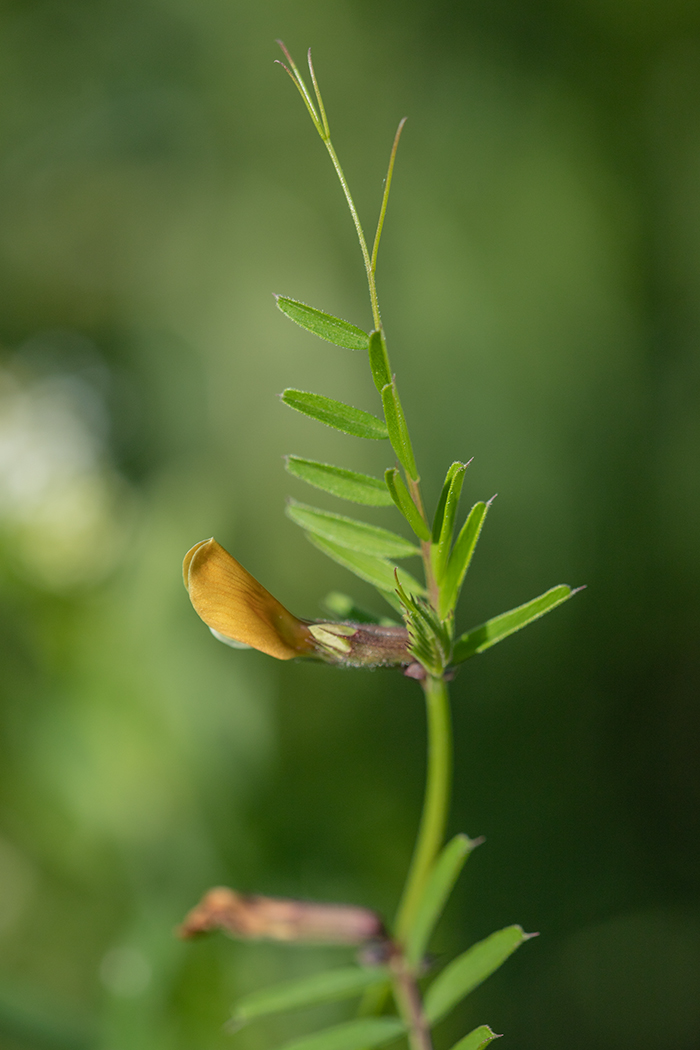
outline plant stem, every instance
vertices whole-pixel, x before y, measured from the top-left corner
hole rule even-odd
[[[399,1012],[408,1030],[407,1034],[410,1050],[433,1050],[429,1023],[424,1013],[420,992],[418,988],[413,974],[406,969],[402,958],[398,956],[397,963],[393,965],[394,975],[394,995]]]
[[[444,679],[428,675],[423,684],[426,701],[428,731],[427,776],[423,810],[415,848],[396,922],[396,935],[400,946],[410,927],[432,864],[443,842],[450,795],[452,766],[451,722],[447,686]],[[404,121],[400,123],[393,144],[376,235],[371,257],[360,220],[343,170],[332,143],[322,101],[309,55],[309,66],[322,118],[316,115],[302,80],[300,88],[317,130],[326,147],[341,185],[356,229],[365,267],[375,328],[380,331],[382,327],[375,280],[376,258],[386,210],[397,147]],[[420,995],[412,975],[401,970],[405,977],[398,976],[397,996],[412,1017],[410,1042],[412,1050],[431,1050],[430,1033],[422,1013]],[[430,600],[437,612],[439,605],[439,588],[433,572],[430,542],[423,542],[422,552]],[[422,518],[426,520],[418,480],[406,475],[411,496]]]
[[[426,701],[428,737],[426,786],[423,809],[418,835],[396,923],[396,935],[400,944],[404,941],[413,920],[430,868],[443,841],[450,795],[452,767],[451,721],[447,685],[443,679],[428,676],[423,683]]]
[[[324,141],[342,187],[357,233],[362,253],[368,281],[372,312],[374,325],[377,330],[381,329],[381,317],[379,309],[374,272],[367,244],[359,217],[345,176],[334,148],[329,138],[324,137]]]

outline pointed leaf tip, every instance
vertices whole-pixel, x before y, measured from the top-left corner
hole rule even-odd
[[[483,1025],[475,1029],[457,1043],[451,1050],[484,1050],[485,1047],[494,1040],[503,1037],[495,1033],[487,1025]]]
[[[515,950],[528,938],[519,925],[512,925],[494,933],[476,944],[455,959],[438,975],[429,988],[425,997],[425,1012],[431,1024],[435,1024],[445,1016],[465,997],[500,967]]]
[[[432,538],[434,546],[432,553],[433,566],[437,581],[441,583],[446,571],[451,548],[456,516],[465,474],[470,462],[466,463],[455,461],[448,470],[439,502],[433,526]]]

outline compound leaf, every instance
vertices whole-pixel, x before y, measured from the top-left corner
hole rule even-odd
[[[467,464],[456,462],[448,470],[449,486],[447,480],[443,490],[444,500],[441,495],[441,503],[442,511],[439,530],[436,528],[437,520],[433,530],[433,564],[437,581],[441,583],[447,566],[453,535],[455,519]]]
[[[318,1003],[337,1001],[358,996],[366,989],[387,979],[387,971],[385,967],[362,968],[354,966],[341,969],[325,971],[299,979],[287,981],[266,989],[254,992],[242,998],[236,1003],[231,1020],[231,1027],[238,1026],[257,1018],[284,1011],[313,1005]]]
[[[428,989],[424,1003],[425,1013],[431,1024],[436,1024],[459,1002],[501,966],[512,953],[523,943],[533,935],[525,934],[520,925],[512,925],[494,933],[476,944],[454,960],[441,972]]]
[[[431,535],[427,525],[421,516],[411,497],[398,469],[394,467],[385,470],[385,484],[391,499],[406,519],[416,535],[424,541],[429,541]]]
[[[369,1050],[389,1042],[405,1032],[405,1026],[398,1018],[386,1017],[367,1017],[346,1022],[287,1043],[279,1050]]]
[[[408,474],[412,479],[417,480],[418,475],[414,456],[407,425],[395,383],[391,381],[382,388],[381,393],[388,435],[397,458]]]
[[[456,665],[483,651],[542,616],[573,596],[580,589],[572,590],[568,585],[558,585],[527,603],[491,619],[463,634],[455,643],[451,662]]]
[[[393,501],[385,483],[380,479],[327,464],[302,458],[294,455],[287,455],[285,459],[286,468],[289,473],[315,487],[343,499],[360,504],[374,506],[391,506]]]
[[[454,885],[469,854],[474,847],[474,843],[464,834],[458,834],[444,847],[434,864],[422,894],[406,944],[406,957],[410,965],[417,966],[423,958],[433,931],[440,917]]]
[[[333,560],[376,587],[386,596],[394,597],[396,586],[395,569],[402,586],[408,591],[415,594],[425,594],[425,588],[406,571],[398,568],[387,560],[348,549],[321,537],[307,532],[307,537],[311,543]],[[391,602],[396,607],[396,601]]]
[[[389,437],[385,423],[371,414],[322,395],[288,388],[280,395],[283,402],[290,407],[316,420],[350,435],[364,438],[381,440]]]
[[[446,504],[454,474],[463,464],[458,461],[451,465],[447,472],[443,485],[434,516],[432,528],[432,543],[437,544],[440,538],[443,522]]]
[[[441,588],[440,599],[440,614],[444,619],[455,606],[488,510],[488,505],[483,502],[479,502],[472,508],[468,517],[458,536],[448,562]]]
[[[414,556],[420,552],[415,544],[388,530],[337,514],[321,510],[290,499],[285,512],[296,523],[306,530],[344,548],[381,558],[402,558]]]
[[[391,382],[391,376],[385,340],[383,334],[380,330],[375,330],[370,333],[369,340],[369,361],[375,384],[380,394],[385,386]]]
[[[482,1050],[491,1042],[496,1039],[501,1037],[495,1033],[486,1025],[482,1025],[475,1029],[456,1044],[451,1050]]]
[[[282,296],[276,296],[277,306],[283,313],[298,325],[332,344],[352,350],[367,350],[369,345],[369,335],[359,328],[343,320],[298,301]]]

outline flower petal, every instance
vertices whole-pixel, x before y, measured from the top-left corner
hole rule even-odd
[[[279,602],[239,563],[212,538],[196,544],[186,555],[183,564],[183,573],[186,587],[195,610],[205,623],[216,633],[280,659],[288,660],[314,651],[314,640],[306,624],[294,616]]]

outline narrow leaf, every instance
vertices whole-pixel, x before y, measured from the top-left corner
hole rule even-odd
[[[298,301],[286,297],[276,296],[277,306],[286,316],[306,330],[335,345],[352,350],[368,350],[369,336],[361,329],[343,320]]]
[[[371,1050],[395,1039],[405,1031],[405,1026],[398,1018],[392,1017],[371,1018],[367,1017],[346,1022],[287,1043],[279,1050]]]
[[[393,501],[382,480],[365,474],[291,455],[287,455],[284,460],[288,472],[313,486],[346,500],[364,505],[379,506],[390,506]]]
[[[429,943],[430,938],[469,853],[474,848],[474,844],[466,835],[458,834],[444,847],[433,866],[419,902],[415,917],[407,939],[406,949],[407,962],[412,966],[417,966],[422,960]]]
[[[385,339],[382,330],[375,330],[370,333],[369,340],[369,360],[375,384],[380,394],[385,386],[391,382],[391,376]]]
[[[329,426],[351,435],[371,439],[384,439],[388,437],[387,428],[381,420],[369,413],[321,395],[288,388],[281,394],[281,400],[290,407]]]
[[[407,488],[397,468],[388,468],[385,473],[385,483],[392,500],[406,519],[417,536],[424,541],[429,541],[431,535],[427,525],[421,516],[409,493]]]
[[[502,1036],[495,1033],[486,1025],[482,1025],[475,1029],[456,1044],[451,1050],[483,1050],[490,1042]]]
[[[360,578],[370,583],[383,592],[393,595],[396,588],[395,567],[391,562],[345,548],[313,534],[307,533],[307,537],[311,543],[333,560],[348,569]],[[426,589],[406,571],[398,568],[399,581],[406,590],[415,594],[424,594]]]
[[[459,1002],[501,966],[512,953],[532,935],[525,934],[520,926],[513,925],[496,932],[473,946],[454,960],[441,972],[428,989],[424,1003],[425,1013],[431,1024],[436,1024]]]
[[[456,606],[462,585],[477,543],[489,505],[483,502],[478,502],[472,509],[466,521],[459,534],[449,559],[447,567],[441,587],[440,602],[440,613],[443,618]]]
[[[349,620],[359,623],[376,624],[386,626],[397,626],[396,621],[376,614],[359,605],[349,596],[334,590],[327,595],[322,603],[326,610],[336,617],[342,620]]]
[[[539,618],[573,596],[580,589],[572,590],[568,585],[558,585],[531,601],[491,619],[463,634],[456,642],[453,650],[452,663],[457,664],[483,651]]]
[[[439,533],[437,539],[433,536],[434,547],[432,552],[434,569],[437,581],[441,584],[447,565],[451,546],[455,520],[465,474],[468,464],[456,462],[450,467],[450,483],[447,489],[446,494]]]
[[[362,968],[353,966],[346,968],[322,972],[296,980],[288,981],[248,995],[238,1001],[234,1008],[231,1025],[240,1025],[260,1017],[292,1009],[314,1005],[323,1002],[337,1001],[358,996],[367,988],[387,980],[387,971],[385,967]]]
[[[376,270],[378,251],[391,187],[394,165],[400,137],[407,118],[405,116],[400,122],[395,136],[392,148],[386,177],[385,178],[384,190],[378,223],[373,246],[371,258],[371,272],[374,274]]]
[[[459,462],[454,462],[450,467],[447,472],[434,517],[432,529],[432,539],[433,543],[437,544],[440,538],[445,509],[446,504],[453,476],[462,464]]]
[[[383,387],[381,393],[389,439],[399,461],[411,478],[417,481],[418,475],[415,460],[404,414],[394,380]]]
[[[303,528],[322,538],[352,550],[382,558],[402,558],[414,556],[420,553],[419,549],[412,543],[399,535],[380,527],[374,526],[337,514],[317,509],[290,499],[286,508],[287,516]]]

